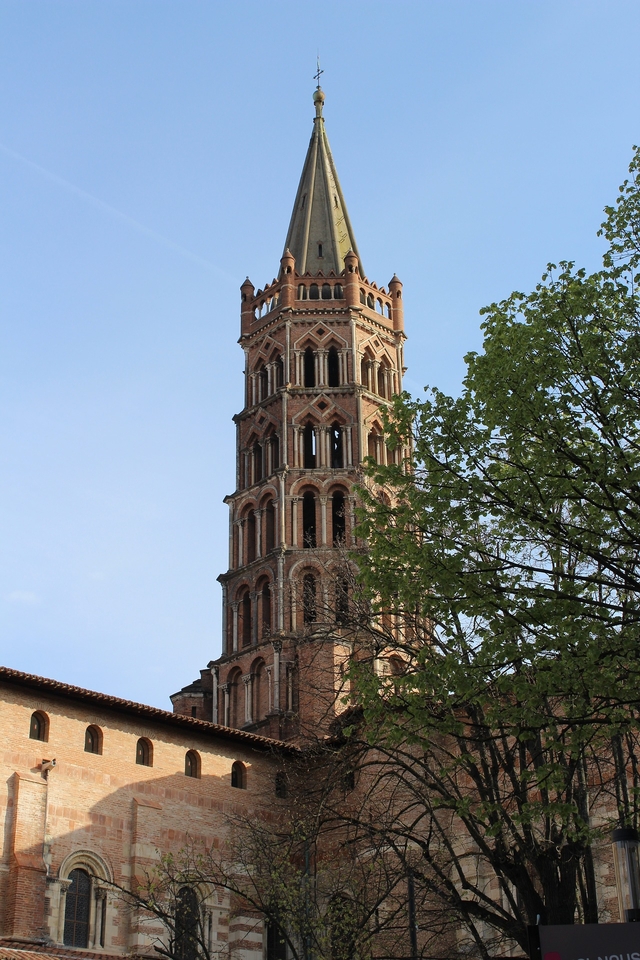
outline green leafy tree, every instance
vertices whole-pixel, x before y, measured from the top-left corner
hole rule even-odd
[[[640,315],[637,288],[640,253],[640,151],[636,148],[628,179],[600,231],[609,243],[602,270],[591,275],[567,262],[549,268],[532,294],[517,293],[483,310],[484,350],[466,356],[467,372],[459,398],[431,389],[424,400],[395,397],[385,424],[389,446],[412,452],[401,466],[369,464],[359,531],[369,547],[359,559],[362,581],[374,615],[368,652],[352,669],[362,719],[351,730],[371,765],[380,764],[406,799],[413,816],[396,816],[391,805],[380,823],[425,890],[465,929],[480,955],[487,956],[511,940],[526,950],[526,923],[595,922],[603,906],[597,887],[594,856],[611,822],[638,825],[637,755],[640,599]]]

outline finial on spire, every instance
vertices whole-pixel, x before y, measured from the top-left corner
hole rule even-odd
[[[313,99],[316,110],[316,119],[322,118],[322,110],[325,96],[320,86],[320,77],[324,71],[320,67],[319,54],[317,60],[317,70],[313,77],[317,82],[316,90],[314,92]]]

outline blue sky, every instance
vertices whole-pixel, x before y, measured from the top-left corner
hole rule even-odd
[[[639,140],[640,6],[637,2],[481,0],[342,2],[154,0],[0,0],[0,661],[9,666],[161,706],[220,650],[220,596],[216,576],[227,568],[227,509],[221,500],[234,486],[234,414],[242,404],[242,356],[239,347],[239,287],[247,273],[258,287],[275,277],[312,123],[315,57],[321,55],[327,129],[367,275],[383,285],[396,271],[405,284],[408,388],[417,393],[427,383],[455,393],[464,373],[463,354],[480,346],[480,307],[536,283],[547,262],[568,258],[595,270],[603,249],[595,231],[626,174],[632,146]]]

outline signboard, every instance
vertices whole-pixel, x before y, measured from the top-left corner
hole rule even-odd
[[[530,927],[530,960],[640,960],[640,923],[555,925]]]

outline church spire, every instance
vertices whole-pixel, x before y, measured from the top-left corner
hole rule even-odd
[[[344,258],[350,250],[359,255],[324,125],[323,110],[325,95],[318,84],[313,96],[316,113],[313,130],[298,189],[287,236],[285,247],[295,258],[297,272],[302,275],[308,272],[314,275],[321,271],[326,275],[331,271],[340,274],[344,267]]]

